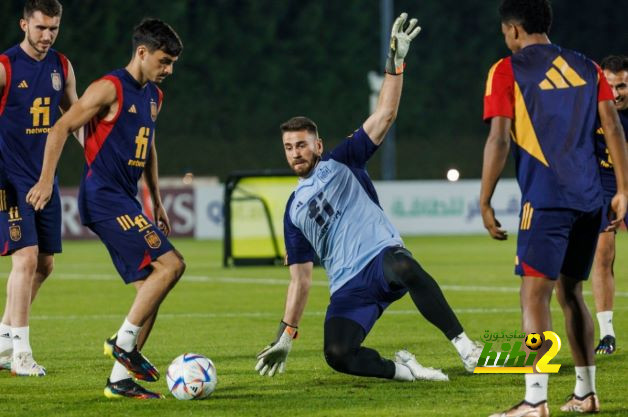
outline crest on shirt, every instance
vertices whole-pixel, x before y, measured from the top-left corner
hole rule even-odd
[[[157,103],[153,101],[150,102],[151,118],[153,122],[155,122],[157,118],[158,110]]]
[[[51,72],[52,85],[53,89],[57,91],[61,91],[62,87],[62,81],[61,76],[58,72],[53,72],[52,74]]]
[[[154,249],[158,249],[161,245],[161,241],[159,237],[155,231],[150,231],[144,236],[145,240],[150,248]]]
[[[22,236],[21,233],[21,229],[19,225],[14,225],[9,227],[10,236],[11,240],[16,241],[16,242],[20,240]]]
[[[327,182],[331,173],[332,172],[330,168],[326,166],[322,166],[318,171],[317,174],[320,180],[324,182]]]

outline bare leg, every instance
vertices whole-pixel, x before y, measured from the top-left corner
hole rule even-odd
[[[37,268],[35,274],[32,285],[31,294],[31,305],[34,300],[39,290],[43,283],[51,274],[53,270],[54,266],[54,255],[47,253],[40,253],[38,256]]]
[[[29,246],[15,251],[12,255],[12,269],[9,278],[10,283],[9,292],[10,299],[9,304],[11,309],[9,313],[9,318],[12,327],[24,327],[28,326],[33,282],[37,266],[38,256],[38,250],[37,246]]]
[[[51,274],[54,264],[54,259],[52,254],[42,253],[38,255],[37,265],[31,288],[30,299],[31,305],[37,294],[39,289],[47,277]],[[10,274],[9,278],[7,281],[7,292],[5,309],[2,318],[2,324],[11,325],[10,313],[11,309],[11,299],[10,294],[13,280],[10,278],[15,274]]]
[[[150,334],[155,321],[157,315],[157,311],[147,319],[143,326],[138,336],[137,345],[138,350],[141,350]],[[138,292],[140,289],[144,282],[145,281],[138,281],[133,284]]]
[[[153,316],[155,316],[161,303],[170,290],[172,289],[185,270],[185,265],[181,257],[175,251],[171,251],[159,257],[159,258],[152,263],[153,271],[138,288],[135,299],[127,317],[127,320],[137,326],[143,326]]]
[[[550,307],[551,296],[554,288],[554,282],[548,279],[535,277],[531,277],[523,276],[520,291],[520,297],[522,313],[522,321],[523,331],[527,334],[532,332],[542,334],[544,331],[552,329],[552,325]],[[536,351],[537,355],[534,366],[543,354],[549,350],[548,344],[543,344],[541,348]]]
[[[565,322],[568,338],[575,366],[594,366],[594,324],[586,305],[582,295],[582,281],[577,280],[561,275],[556,287],[557,298],[563,310],[565,318]]]
[[[604,232],[599,235],[594,261],[592,284],[592,288],[597,312],[612,311],[615,288],[613,267],[615,255],[615,236],[614,232]]]

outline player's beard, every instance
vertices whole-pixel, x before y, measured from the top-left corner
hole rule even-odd
[[[305,178],[309,177],[312,172],[320,159],[320,155],[314,155],[311,161],[304,160],[301,160],[304,162],[299,165],[306,165],[308,166],[304,169],[298,169],[293,165],[291,166],[293,171],[296,175],[300,177]]]
[[[46,54],[49,49],[50,49],[52,45],[52,41],[47,47],[47,49],[41,49],[38,45],[31,37],[29,32],[27,30],[27,34],[26,38],[31,47],[38,53],[41,54]]]

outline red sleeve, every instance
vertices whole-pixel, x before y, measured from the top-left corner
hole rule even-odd
[[[163,100],[163,94],[162,90],[158,87],[156,85],[156,87],[158,94],[158,109],[161,109],[161,107]]]
[[[56,51],[60,61],[63,69],[64,79],[67,80],[68,74],[69,68],[68,70],[69,65],[68,64],[68,60],[66,56],[57,51]]]
[[[7,55],[2,54],[0,57],[0,65],[4,66],[5,72],[5,85],[3,89],[2,96],[0,96],[0,115],[2,114],[5,108],[12,80],[12,74],[10,61]]]
[[[514,119],[514,76],[510,57],[499,60],[489,71],[484,99],[484,110],[483,117],[484,121],[489,121],[492,117],[500,116]]]
[[[600,67],[596,63],[596,67],[598,74],[598,102],[610,100],[614,100],[614,96],[611,88],[603,72]]]

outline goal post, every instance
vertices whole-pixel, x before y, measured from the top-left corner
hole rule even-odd
[[[290,170],[260,170],[258,171],[239,171],[231,173],[225,183],[224,202],[223,266],[264,265],[275,265],[282,264],[285,256],[285,247],[283,235],[283,215],[288,198],[298,183],[297,177]]]

